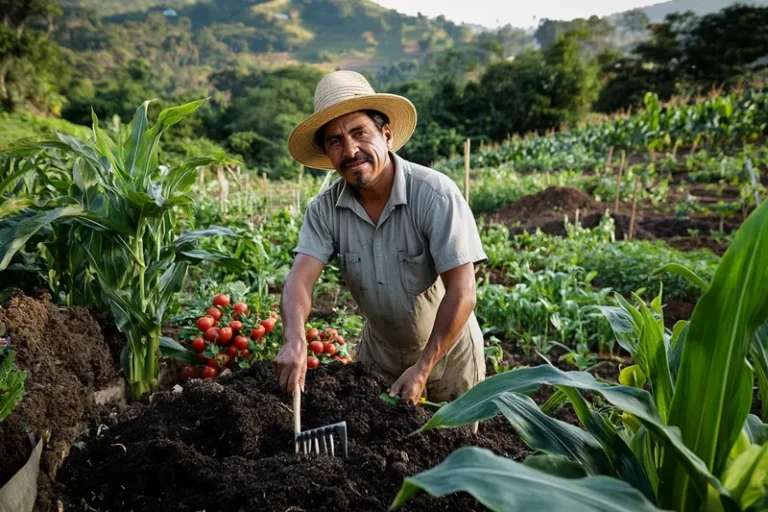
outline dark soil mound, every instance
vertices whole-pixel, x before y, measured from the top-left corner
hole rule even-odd
[[[538,193],[526,196],[499,210],[493,217],[494,221],[501,222],[508,226],[513,234],[527,230],[530,231],[554,221],[562,226],[564,218],[567,214],[573,223],[578,208],[581,217],[591,212],[599,211],[601,206],[586,193],[574,187],[566,187],[552,186]]]
[[[293,454],[293,415],[289,398],[280,393],[269,363],[256,363],[251,369],[215,380],[191,380],[181,394],[171,392],[156,394],[152,405],[132,407],[129,415],[82,451],[74,450],[60,473],[60,489],[66,504],[74,508],[83,500],[98,510],[123,511],[255,510],[360,511],[386,510],[402,484],[404,477],[437,465],[460,446],[477,445],[519,460],[531,453],[501,417],[481,423],[479,435],[473,435],[468,428],[441,430],[407,437],[428,420],[429,412],[422,408],[387,404],[377,397],[386,388],[360,364],[341,365],[337,363],[308,372],[305,394],[302,398],[302,430],[343,421],[348,425],[349,459]],[[408,510],[433,511],[483,509],[467,494],[437,499],[421,496],[410,504]]]
[[[85,417],[94,405],[93,393],[119,381],[117,370],[97,323],[85,309],[56,307],[47,294],[35,299],[18,293],[0,308],[0,321],[5,325],[12,350],[16,350],[16,360],[18,367],[28,372],[25,384],[25,393],[17,408],[0,425],[0,485],[4,484],[25,462],[30,453],[28,433],[43,436],[51,434],[41,461],[40,496],[38,503],[41,510],[47,509],[44,502],[49,499],[50,487],[49,478],[53,477],[63,458],[68,453],[71,443],[81,435]]]

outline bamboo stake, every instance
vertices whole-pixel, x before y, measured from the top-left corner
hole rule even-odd
[[[640,177],[636,177],[633,198],[632,211],[630,220],[629,235],[629,240],[632,241],[634,237],[634,228],[636,216],[636,209],[639,189],[640,187]]]
[[[575,212],[575,224],[578,224],[580,216],[580,210],[578,207]]]
[[[265,197],[267,196],[268,192],[268,187],[267,174],[264,172],[262,172],[262,181],[263,193]]]
[[[618,213],[619,207],[621,187],[621,180],[626,160],[626,151],[622,151],[621,161],[617,178],[615,202],[614,209],[614,213]]]
[[[470,196],[469,183],[470,161],[470,140],[471,139],[467,138],[464,144],[464,191],[465,199],[469,204]]]
[[[606,172],[610,172],[612,162],[612,158],[614,150],[615,149],[612,145],[609,149],[606,166]]]

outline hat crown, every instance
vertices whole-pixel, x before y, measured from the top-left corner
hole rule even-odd
[[[314,102],[314,107],[315,113],[350,98],[358,96],[372,95],[376,93],[364,76],[357,72],[346,70],[340,70],[328,74],[321,79],[316,88]]]

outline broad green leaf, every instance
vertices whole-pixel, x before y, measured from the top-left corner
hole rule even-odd
[[[608,402],[638,418],[659,443],[664,445],[668,454],[686,470],[699,493],[703,498],[707,496],[707,484],[713,487],[721,494],[727,497],[727,493],[718,480],[711,474],[703,463],[681,440],[677,430],[668,426],[661,420],[650,394],[644,390],[597,381],[587,372],[564,372],[550,365],[541,365],[536,367],[517,369],[493,376],[479,383],[457,399],[443,407],[417,432],[421,432],[434,428],[459,426],[495,416],[498,410],[493,398],[506,391],[519,392],[523,389],[528,390],[543,385],[577,388],[601,393]]]
[[[768,424],[763,423],[757,416],[750,414],[745,424],[744,429],[747,434],[749,439],[752,444],[762,445],[768,443]]]
[[[638,365],[632,365],[621,369],[619,376],[619,383],[623,385],[642,389],[647,381],[646,377]]]
[[[0,271],[5,269],[10,262],[14,254],[24,246],[28,240],[40,230],[48,227],[59,219],[83,215],[83,209],[78,205],[57,208],[49,211],[42,211],[32,216],[20,220],[11,225],[7,226],[7,230],[4,229],[0,238]]]
[[[768,319],[768,203],[763,203],[741,226],[718,266],[711,284],[696,305],[683,348],[669,422],[680,429],[683,440],[714,474],[722,473],[730,451],[741,431],[750,409],[753,374],[746,361],[747,352],[757,329]],[[692,483],[690,473],[675,460],[665,457],[661,474],[662,505],[682,511],[698,510],[701,501],[690,490]]]
[[[0,353],[0,423],[5,419],[22,399],[24,392],[24,384],[28,373],[17,368],[14,363],[15,356],[15,352],[11,350],[2,350]]]
[[[494,402],[500,411],[507,419],[523,441],[533,449],[547,454],[563,456],[582,463],[589,474],[594,475],[613,475],[613,468],[601,445],[592,435],[577,427],[556,419],[551,418],[543,414],[533,400],[526,396],[514,393],[502,393],[495,398]]]
[[[638,491],[620,480],[602,476],[577,479],[557,477],[505,458],[497,456],[488,450],[474,447],[463,447],[454,452],[443,462],[434,468],[407,478],[390,508],[394,511],[419,491],[423,490],[434,496],[442,496],[458,492],[467,492],[491,511],[503,512],[516,510],[563,511],[637,512],[658,510]]]
[[[135,174],[135,168],[141,148],[141,144],[144,133],[149,129],[149,121],[147,116],[147,112],[150,101],[145,101],[136,111],[132,120],[129,126],[130,131],[130,135],[126,141],[123,151],[126,160],[123,167],[125,171],[132,179],[136,179]]]
[[[556,476],[564,478],[583,478],[588,476],[583,466],[579,463],[561,456],[544,454],[530,456],[523,461],[524,465],[544,472]]]
[[[681,276],[688,280],[692,284],[701,290],[706,291],[710,285],[705,280],[700,277],[693,271],[683,265],[675,263],[668,263],[653,272],[652,277],[666,272],[671,272]]]
[[[752,445],[735,460],[728,465],[722,477],[723,483],[740,506],[742,511],[763,498],[768,477],[768,445],[761,446]]]
[[[199,250],[183,251],[178,254],[177,261],[182,261],[184,260],[197,262],[202,261],[214,261],[219,265],[229,270],[236,272],[242,272],[248,267],[241,259],[232,258],[222,254],[214,253],[205,250],[197,249]]]
[[[28,197],[12,197],[1,203],[0,204],[0,219],[16,213],[35,204],[35,199]]]
[[[171,338],[162,336],[160,338],[160,355],[161,359],[175,359],[193,364],[199,364],[197,354],[189,350]]]
[[[643,467],[636,456],[613,425],[600,414],[591,408],[587,402],[576,389],[564,386],[557,389],[567,395],[581,423],[601,444],[610,460],[615,472],[621,480],[626,482],[639,490],[650,500],[655,504],[655,498],[654,489]]]
[[[750,348],[750,354],[758,381],[758,386],[762,408],[762,412],[761,416],[763,421],[768,420],[768,323],[758,329],[752,342]]]
[[[666,421],[674,390],[670,373],[664,336],[663,328],[643,302],[639,304],[639,311],[642,317],[642,323],[640,327],[640,337],[638,348],[643,355],[641,365],[651,385],[653,397],[662,420]]]
[[[211,226],[206,229],[185,232],[178,236],[171,245],[170,250],[174,252],[186,249],[191,243],[199,239],[214,236],[228,236],[237,237],[237,235],[232,229],[220,226]]]

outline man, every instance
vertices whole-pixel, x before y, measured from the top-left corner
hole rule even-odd
[[[485,378],[482,334],[473,312],[476,299],[474,264],[486,260],[472,214],[456,184],[441,173],[406,161],[394,153],[408,141],[416,126],[416,110],[412,103],[401,96],[375,93],[363,76],[352,71],[337,71],[323,77],[315,92],[315,113],[295,128],[288,140],[292,156],[307,167],[336,170],[341,179],[316,197],[307,210],[296,249],[297,257],[284,286],[282,301],[284,346],[273,363],[281,388],[292,395],[298,386],[303,392],[307,360],[307,347],[304,328],[310,312],[313,287],[331,257],[337,255],[344,280],[366,319],[356,358],[390,383],[390,395],[416,404],[422,395],[434,401],[451,401]]]

